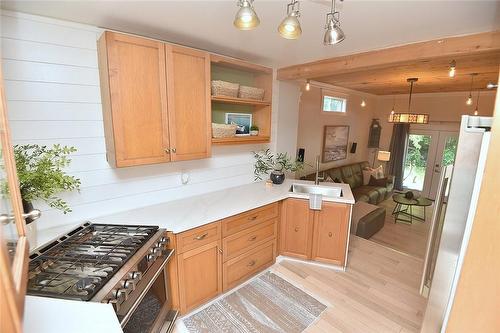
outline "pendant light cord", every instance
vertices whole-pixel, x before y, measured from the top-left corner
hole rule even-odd
[[[412,97],[413,83],[415,82],[411,81],[410,84],[410,90],[409,97],[408,110],[409,114],[411,111],[411,101]]]
[[[475,108],[477,112],[478,108],[480,95],[480,90],[478,90],[477,100],[476,104],[476,108]]]

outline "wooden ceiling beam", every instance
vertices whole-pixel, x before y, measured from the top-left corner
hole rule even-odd
[[[383,68],[413,61],[419,61],[429,59],[447,57],[451,58],[466,55],[479,54],[497,51],[500,51],[500,31],[495,31],[469,35],[444,38],[428,41],[415,43],[372,51],[333,58],[297,65],[282,68],[277,71],[277,80],[288,80],[311,79],[356,71],[371,69]]]

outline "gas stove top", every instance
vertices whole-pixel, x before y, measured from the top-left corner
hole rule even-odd
[[[151,226],[136,226],[114,225],[85,223],[79,227],[43,249],[30,256],[28,288],[27,293],[32,295],[71,299],[86,301],[90,300],[125,263],[158,231],[158,227]]]

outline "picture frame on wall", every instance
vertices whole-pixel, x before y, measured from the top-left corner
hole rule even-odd
[[[332,162],[333,161],[342,160],[347,158],[348,143],[349,135],[349,126],[340,125],[328,126],[328,125],[324,127],[324,131],[322,153],[322,163]]]
[[[228,124],[234,124],[238,126],[236,132],[236,136],[249,136],[250,134],[250,129],[252,125],[252,114],[240,113],[226,113],[225,116],[225,123]]]

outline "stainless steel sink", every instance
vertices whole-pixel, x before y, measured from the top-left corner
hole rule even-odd
[[[318,185],[296,184],[292,184],[291,189],[290,187],[290,192],[294,193],[305,194],[321,194],[326,197],[335,197],[337,198],[342,197],[342,192],[341,188],[322,186]]]

